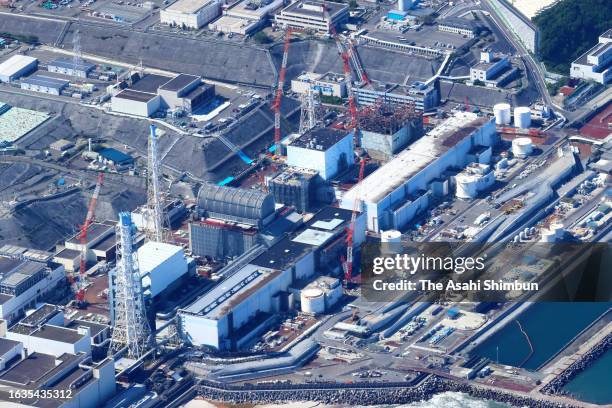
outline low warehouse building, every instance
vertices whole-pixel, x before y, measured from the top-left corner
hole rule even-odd
[[[174,25],[186,28],[199,29],[220,15],[221,11],[221,2],[218,0],[178,0],[165,9],[160,11],[160,20],[162,24]]]
[[[111,98],[111,107],[114,112],[116,112],[139,116],[148,117],[160,109],[161,105],[161,99],[159,95],[151,93],[138,91],[130,89],[125,89],[120,92]]]
[[[275,21],[278,26],[285,28],[289,27],[299,29],[310,30],[324,34],[329,34],[333,25],[339,32],[339,27],[348,21],[349,13],[349,7],[344,4],[332,2],[326,3],[314,0],[299,0],[290,4],[275,15]]]
[[[61,58],[53,61],[48,64],[47,69],[49,72],[58,73],[85,78],[95,69],[95,65],[85,61],[81,61],[75,64],[75,61],[67,58]]]
[[[14,55],[7,60],[0,64],[0,82],[11,82],[31,73],[36,70],[38,63],[37,59],[29,56],[21,55]]]
[[[63,90],[69,86],[69,82],[64,80],[40,75],[35,75],[21,81],[21,89],[28,90],[36,92],[45,93],[53,95],[60,95]]]

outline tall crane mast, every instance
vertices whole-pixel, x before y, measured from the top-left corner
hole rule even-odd
[[[95,208],[101,187],[103,185],[104,177],[104,173],[100,171],[95,188],[89,203],[85,221],[80,229],[79,238],[82,253],[80,259],[78,289],[76,295],[77,306],[80,307],[84,305],[85,291],[85,278],[87,254],[88,230],[94,219],[95,215]]]
[[[279,74],[275,99],[272,107],[274,111],[274,131],[275,153],[277,157],[281,156],[281,131],[280,127],[281,117],[281,104],[284,87],[290,42],[293,29],[289,27],[286,32],[285,37],[281,67]]]
[[[160,164],[158,152],[158,138],[156,134],[156,125],[150,124],[150,134],[148,150],[148,176],[149,180],[148,191],[148,212],[150,218],[147,222],[146,229],[149,239],[156,242],[162,242],[163,238],[163,213],[160,194],[161,194],[160,181]]]
[[[353,264],[353,248],[354,234],[357,215],[361,209],[361,188],[364,175],[366,161],[363,157],[360,161],[356,193],[349,226],[347,232],[346,242],[347,246],[346,260],[343,265],[345,277],[345,286],[347,287],[352,278]]]

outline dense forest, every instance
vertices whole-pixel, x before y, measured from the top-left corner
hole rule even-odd
[[[540,31],[540,55],[549,70],[558,72],[567,75],[572,61],[597,43],[597,39],[600,34],[612,27],[612,0],[561,0],[551,8],[544,10],[534,17],[533,21],[538,27]]]

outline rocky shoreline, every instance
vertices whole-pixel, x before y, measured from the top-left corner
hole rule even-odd
[[[564,395],[568,394],[563,389],[563,387],[579,374],[586,369],[596,360],[612,348],[612,334],[608,334],[603,340],[585,354],[578,360],[565,369],[564,371],[540,390],[544,393],[552,395]]]
[[[201,382],[197,394],[205,399],[236,404],[245,403],[268,404],[293,401],[311,401],[329,405],[367,405],[400,404],[429,400],[436,394],[450,391],[461,392],[477,398],[491,400],[519,407],[529,406],[531,408],[571,408],[576,405],[548,401],[548,400],[516,395],[500,390],[490,390],[433,376],[430,376],[419,385],[412,387],[386,383],[377,383],[353,385],[335,384],[321,384],[321,389],[304,388],[297,384],[280,387],[221,387],[217,384]]]

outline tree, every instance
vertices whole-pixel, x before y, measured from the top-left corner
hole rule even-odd
[[[256,32],[253,36],[254,41],[260,44],[267,44],[272,42],[271,38],[264,32],[262,31]]]
[[[571,63],[598,42],[598,36],[609,28],[609,23],[612,19],[612,2],[608,0],[561,0],[552,7],[545,9],[536,15],[533,20],[538,27],[540,34],[540,45],[539,52],[541,58],[550,70],[565,74],[569,71]]]

